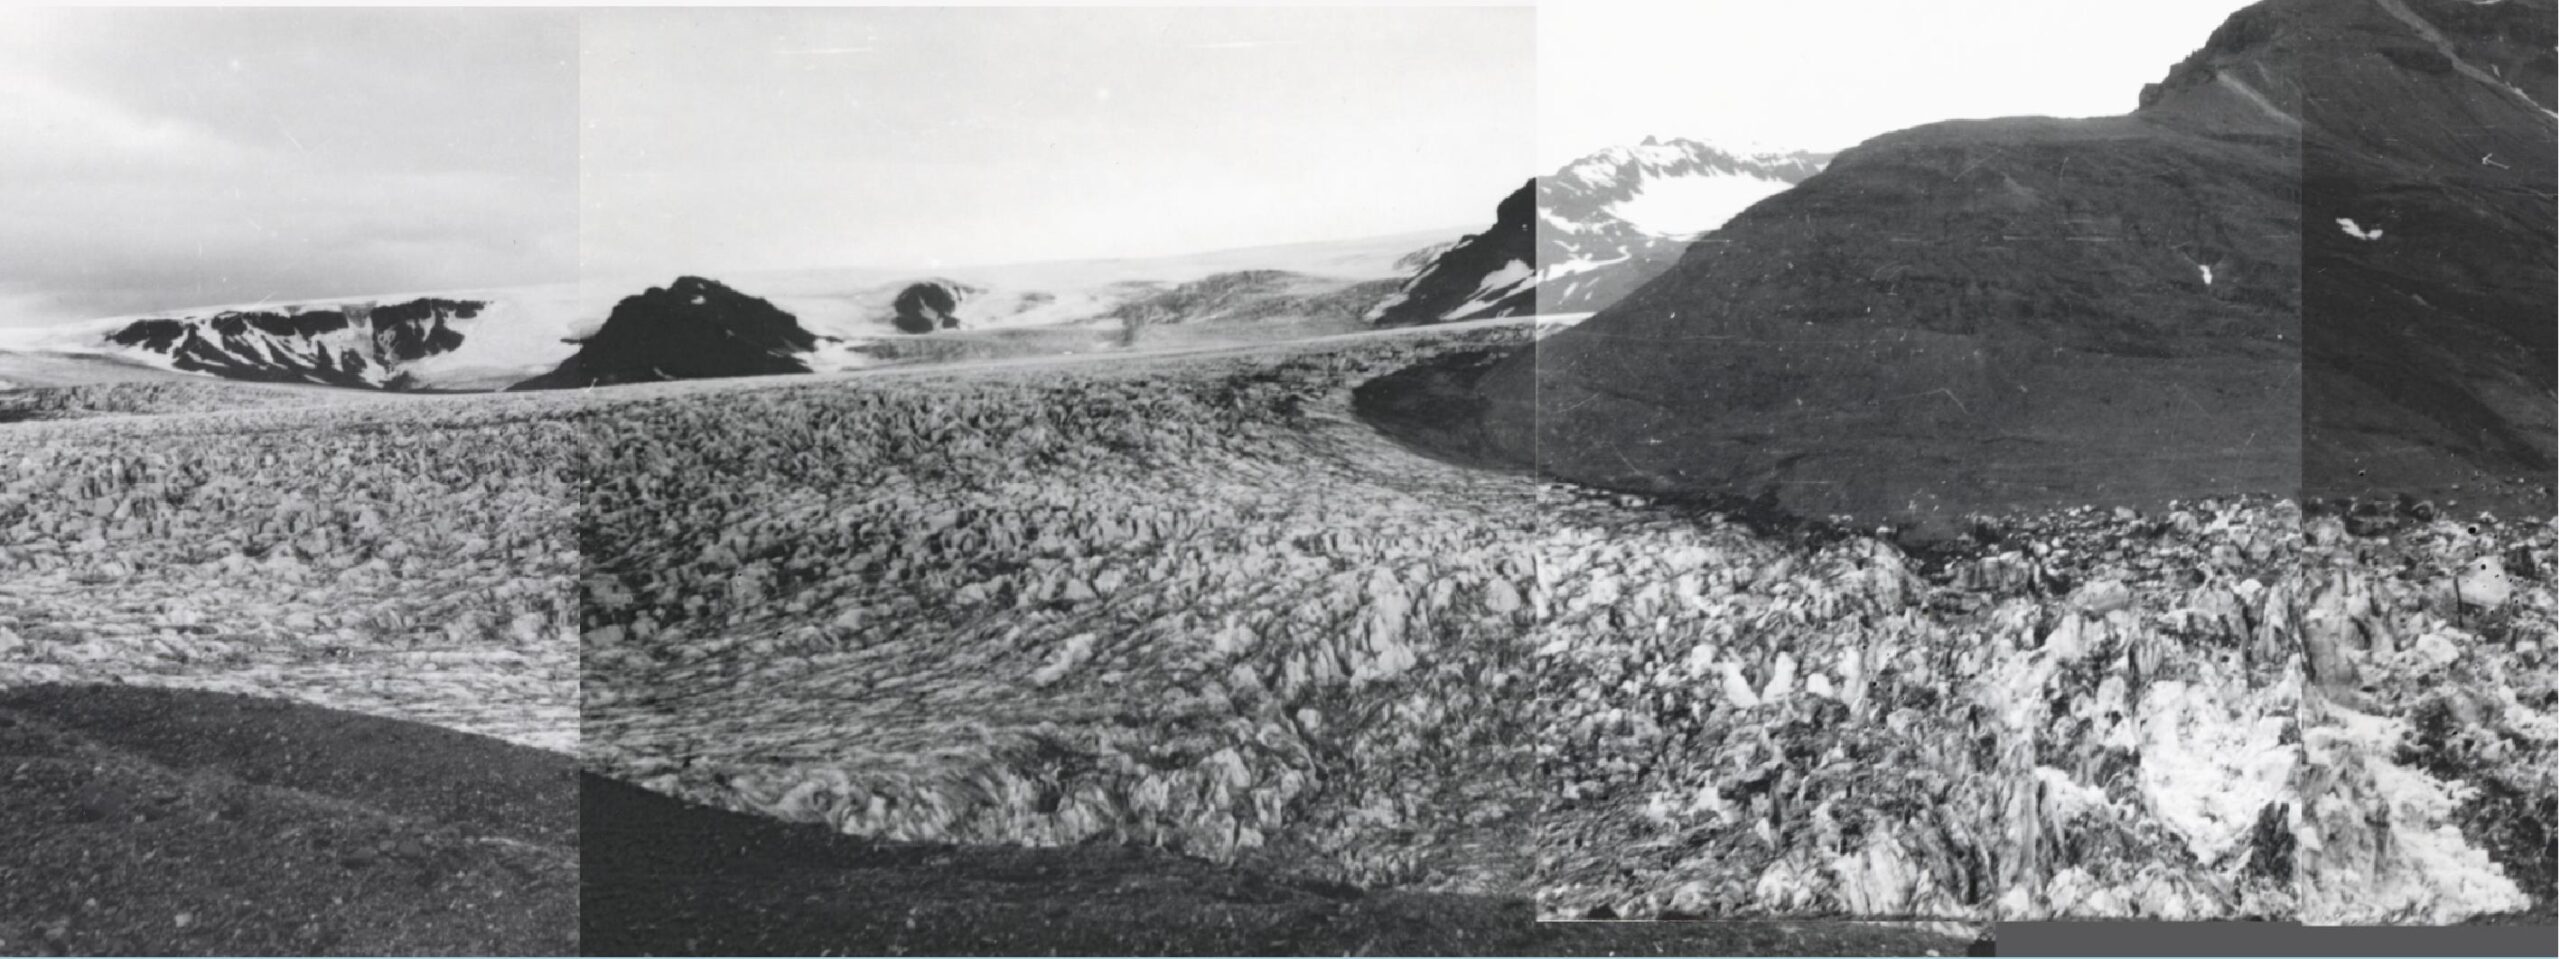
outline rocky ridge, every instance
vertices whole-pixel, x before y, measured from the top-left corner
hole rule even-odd
[[[962,325],[957,312],[962,302],[983,291],[969,285],[946,280],[933,280],[912,283],[900,291],[892,301],[893,316],[890,321],[900,332],[914,334],[928,333],[940,329],[956,329]]]
[[[329,310],[290,306],[269,310],[224,310],[200,316],[155,317],[136,320],[106,334],[103,342],[154,354],[175,369],[231,379],[366,388],[401,388],[407,382],[400,372],[402,365],[459,348],[465,336],[449,322],[473,320],[487,304],[481,301],[424,297],[395,303],[348,303]]]
[[[1371,310],[1370,320],[1387,325],[1456,321],[1502,316],[1586,313],[1611,304],[1672,266],[1687,246],[1753,203],[1818,173],[1830,157],[1822,153],[1734,150],[1692,140],[1648,138],[1638,146],[1609,148],[1579,159],[1521,188],[1497,207],[1495,226],[1434,254],[1397,293]]]
[[[577,352],[551,372],[518,383],[512,390],[557,389],[667,380],[804,373],[812,369],[801,356],[818,347],[817,337],[800,326],[794,317],[764,300],[738,292],[714,280],[686,276],[663,288],[655,287],[620,301],[596,334],[582,341]]]

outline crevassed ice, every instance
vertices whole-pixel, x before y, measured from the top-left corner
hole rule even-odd
[[[2208,683],[2161,681],[2146,691],[2139,708],[2144,734],[2140,780],[2144,801],[2205,863],[2218,863],[2243,845],[2264,807],[2290,799],[2289,781],[2299,760],[2298,748],[2283,742],[2287,713],[2256,713],[2247,704],[2227,701]]]

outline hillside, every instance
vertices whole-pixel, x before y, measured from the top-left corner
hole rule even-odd
[[[2443,501],[2549,514],[2555,450],[2554,343],[2560,297],[2555,297],[2554,6],[2549,0],[2514,0],[2494,5],[2386,0],[2353,8],[2356,16],[2320,26],[2326,42],[2364,46],[2376,54],[2357,59],[2303,57],[2305,135],[2302,141],[2305,497],[2406,492]],[[2500,487],[2521,474],[2525,488]],[[2380,106],[2385,122],[2368,122]]]
[[[0,814],[9,824],[9,842],[0,843],[0,955],[563,955],[577,952],[578,830],[569,757],[419,724],[247,696],[116,687],[38,685],[0,690],[0,756],[14,772],[0,779]]]
[[[591,838],[582,879],[584,945],[598,954],[1153,955],[1338,954],[1411,955],[1875,955],[1958,954],[1968,943],[1946,934],[1885,923],[1811,922],[1676,924],[1540,923],[1524,898],[1371,890],[1255,869],[1227,867],[1148,849],[1096,846],[1045,849],[874,841],[683,802],[598,776],[580,782],[581,827]]]
[[[1573,480],[1624,489],[1764,495],[1799,513],[1910,516],[2092,502],[2138,504],[2233,492],[2418,492],[2474,505],[2548,510],[2552,457],[2552,152],[2550,2],[2320,3],[2278,0],[2240,11],[2122,118],[1949,121],[1883,135],[1841,154],[1824,173],[1749,209],[1626,300],[1486,372],[1479,383],[1488,436],[1508,457]]]
[[[744,294],[716,281],[686,275],[665,288],[654,287],[618,302],[598,333],[581,341],[577,352],[552,371],[517,384],[513,389],[556,389],[666,380],[810,372],[811,366],[798,355],[815,349],[819,340],[792,317],[763,299]]]

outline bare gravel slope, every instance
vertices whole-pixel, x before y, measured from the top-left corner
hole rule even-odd
[[[572,763],[564,756],[437,728],[243,696],[96,686],[42,686],[0,692],[0,817],[10,838],[0,844],[0,955],[561,955],[577,953],[577,826]]]

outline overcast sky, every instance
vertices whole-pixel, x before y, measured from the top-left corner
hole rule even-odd
[[[1539,9],[1540,167],[1544,173],[1604,146],[1638,142],[1650,135],[1825,150],[1843,148],[1880,134],[1940,119],[2025,115],[2098,116],[2130,112],[2143,84],[2158,81],[2245,0],[2148,0],[2142,3],[2093,3],[2056,0],[1546,0]]]
[[[54,321],[178,306],[571,279],[576,272],[576,33],[573,12],[482,10],[0,9],[0,324]]]
[[[130,9],[0,12],[0,326],[215,303],[555,282],[596,275],[803,266],[908,267],[1145,255],[1455,227],[1478,228],[1519,180],[1599,148],[1659,134],[1832,150],[1901,127],[1951,117],[2116,114],[2204,39],[2240,0],[2173,0],[2111,5],[2025,0],[1706,0],[1686,3],[1552,0],[1528,8],[977,8],[624,10]]]
[[[1530,8],[1303,8],[958,8],[594,11],[585,20],[582,67],[586,131],[584,234],[591,269],[608,273],[766,265],[918,266],[1174,254],[1240,246],[1359,237],[1476,224],[1535,167],[1535,14]]]

